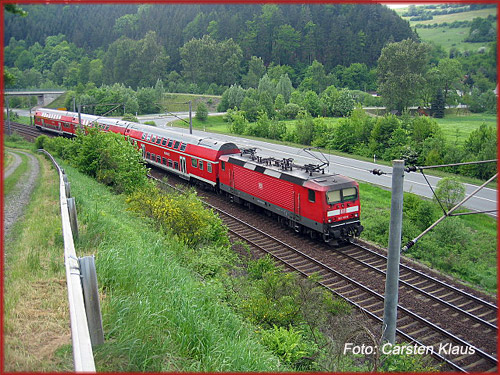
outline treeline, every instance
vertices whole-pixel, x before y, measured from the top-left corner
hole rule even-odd
[[[494,27],[492,23],[497,21],[497,16],[489,15],[486,19],[476,18],[472,21],[465,20],[461,21],[445,22],[440,23],[424,24],[420,23],[413,26],[418,29],[421,28],[427,29],[440,27],[459,28],[464,28],[473,26],[475,19],[479,19],[483,21],[486,20],[490,25]]]
[[[403,17],[411,17],[409,21],[417,21],[432,20],[434,16],[452,14],[465,12],[482,9],[489,8],[493,8],[497,6],[493,4],[472,4],[464,5],[459,3],[455,4],[446,3],[446,4],[425,5],[419,6],[415,5],[411,5],[408,7],[408,11],[402,14]]]
[[[242,111],[229,110],[226,118],[229,123],[229,128],[233,133],[250,135],[314,146],[332,150],[336,150],[352,154],[389,161],[397,159],[404,159],[408,165],[436,165],[483,160],[491,160],[496,158],[497,142],[496,129],[483,124],[477,130],[473,131],[463,145],[447,142],[440,128],[435,120],[426,116],[413,117],[407,114],[400,117],[389,115],[377,118],[369,116],[362,108],[353,109],[350,116],[340,119],[335,125],[320,117],[313,118],[306,110],[299,111],[297,118],[292,126],[276,118],[270,118],[266,112],[261,112],[254,123],[248,122]],[[496,163],[472,165],[459,168],[449,167],[446,171],[482,179],[487,179],[496,172]]]
[[[305,70],[315,61],[322,63],[327,71],[333,71],[337,66],[348,67],[354,63],[363,64],[373,70],[384,44],[415,36],[408,24],[385,6],[360,4],[248,5],[198,5],[142,5],[138,6],[104,5],[46,5],[24,6],[29,15],[21,18],[6,13],[5,51],[7,72],[15,76],[15,87],[41,87],[58,86],[71,87],[92,82],[96,85],[122,83],[133,88],[155,85],[158,79],[191,91],[220,94],[231,84],[240,83],[246,88],[253,83],[251,77],[246,77],[253,56],[259,56],[266,68],[278,67],[286,70],[295,87],[301,83]],[[198,87],[185,87],[192,84]]]

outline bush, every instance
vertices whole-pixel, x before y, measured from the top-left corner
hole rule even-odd
[[[208,117],[208,109],[205,103],[204,102],[200,102],[197,106],[195,118],[201,121],[206,121]]]
[[[300,110],[300,106],[294,103],[289,103],[285,105],[281,113],[285,119],[295,119],[297,116]]]
[[[273,329],[262,332],[262,342],[267,347],[279,358],[285,363],[301,370],[306,370],[311,368],[312,362],[311,357],[318,349],[314,343],[307,343],[301,330],[295,329],[291,326],[288,328],[273,326]]]
[[[198,246],[205,242],[221,246],[227,244],[227,231],[222,222],[212,211],[204,208],[203,204],[194,191],[183,194],[174,193],[164,194],[154,187],[150,187],[136,191],[127,198],[131,210],[152,219],[158,227],[175,234],[181,241],[191,246]]]

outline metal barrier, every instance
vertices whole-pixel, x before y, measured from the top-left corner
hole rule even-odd
[[[96,372],[89,329],[83,295],[79,261],[76,255],[73,238],[73,233],[70,221],[70,214],[68,208],[68,201],[66,193],[66,180],[64,172],[55,161],[51,154],[43,150],[37,150],[45,153],[50,159],[59,172],[60,182],[60,199],[62,222],[62,228],[64,244],[64,254],[68,292],[72,341],[73,349],[74,366],[76,372]]]

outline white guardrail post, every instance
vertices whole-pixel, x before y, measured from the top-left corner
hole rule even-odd
[[[58,170],[60,179],[60,199],[62,222],[62,228],[64,244],[64,254],[68,292],[72,341],[73,349],[74,366],[76,372],[96,372],[89,330],[85,308],[79,265],[79,261],[76,255],[70,221],[65,185],[64,173],[49,153],[43,150],[38,151],[42,151],[48,155]]]

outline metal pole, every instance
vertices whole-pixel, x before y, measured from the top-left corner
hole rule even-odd
[[[191,135],[192,133],[192,101],[189,101],[189,129]]]
[[[81,106],[79,103],[78,108],[78,118],[79,126],[80,130],[82,128],[81,119]]]
[[[76,97],[74,97],[73,100],[73,112],[76,112]]]
[[[10,114],[9,103],[9,99],[10,98],[6,97],[6,101],[7,119],[7,125],[8,135],[11,135],[10,122]]]
[[[386,281],[384,307],[384,314],[382,332],[383,341],[389,342],[395,344],[395,337],[397,317],[399,270],[401,242],[402,225],[403,203],[404,160],[393,160],[392,184],[391,207],[391,212],[389,236],[389,245],[387,261]]]

